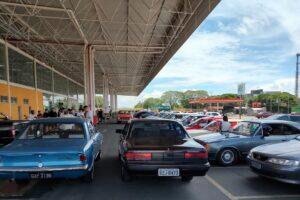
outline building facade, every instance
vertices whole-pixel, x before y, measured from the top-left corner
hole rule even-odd
[[[47,108],[48,109],[53,107],[78,108],[80,104],[84,104],[84,96],[85,90],[83,85],[60,73],[51,67],[29,55],[12,45],[0,39],[0,111],[12,119],[25,119],[29,114],[31,110],[34,110],[36,114],[38,110],[42,111]]]

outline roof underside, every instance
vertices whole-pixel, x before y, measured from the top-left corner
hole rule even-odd
[[[206,17],[220,0],[63,0],[22,0],[0,1],[0,31],[1,37],[71,78],[84,85],[83,66],[83,50],[85,44],[92,45],[95,50],[95,84],[97,93],[102,93],[102,74],[107,74],[111,85],[118,94],[129,95],[138,95],[149,83],[178,49]]]

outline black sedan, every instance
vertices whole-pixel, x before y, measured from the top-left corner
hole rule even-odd
[[[290,141],[274,144],[263,145],[255,148],[251,150],[248,156],[248,162],[252,171],[262,176],[273,179],[283,182],[295,184],[300,184],[300,136],[295,139]]]
[[[167,177],[181,177],[182,181],[191,181],[194,176],[204,176],[208,170],[210,166],[208,162],[208,156],[204,147],[196,142],[187,134],[182,125],[177,122],[172,120],[152,119],[135,119],[130,121],[125,126],[123,130],[118,129],[117,133],[121,134],[121,138],[119,148],[119,155],[121,163],[121,177],[123,181],[130,181],[133,175],[147,175]]]

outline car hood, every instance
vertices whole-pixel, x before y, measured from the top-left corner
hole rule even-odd
[[[292,140],[290,141],[273,144],[268,144],[257,147],[252,150],[252,151],[270,155],[283,156],[295,156],[300,159],[300,141],[298,140]]]
[[[244,138],[248,136],[244,136],[231,133],[227,133],[211,132],[213,133],[209,134],[193,137],[195,140],[199,140],[206,143],[211,143],[223,141],[236,139],[243,138]]]
[[[37,153],[64,152],[82,152],[85,144],[87,142],[83,139],[39,139],[25,140],[21,140],[17,139],[8,145],[0,149],[0,154],[4,153],[6,154],[13,153],[11,154],[20,153]]]

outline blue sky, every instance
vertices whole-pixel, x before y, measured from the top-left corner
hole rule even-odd
[[[247,91],[260,88],[270,91],[271,90],[293,92],[294,88],[294,78],[296,57],[296,53],[300,51],[300,0],[282,0],[274,2],[273,0],[253,0],[249,1],[241,0],[223,0],[219,4],[166,65],[138,97],[133,97],[119,96],[119,107],[133,107],[137,102],[149,97],[158,97],[166,90],[189,90],[201,89],[206,90],[213,95],[230,92],[236,93],[238,83],[245,82]]]

